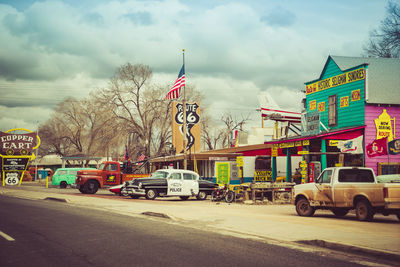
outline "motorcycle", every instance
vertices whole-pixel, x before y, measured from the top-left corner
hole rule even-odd
[[[229,189],[229,186],[225,184],[226,185],[222,185],[217,188],[211,194],[211,201],[218,201],[225,200],[225,202],[230,203],[232,203],[235,199],[235,192]]]

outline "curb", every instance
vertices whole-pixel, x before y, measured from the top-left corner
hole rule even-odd
[[[47,198],[44,198],[44,200],[48,200],[53,201],[63,202],[66,203],[67,201],[66,199],[62,198],[49,197],[45,197]]]
[[[349,253],[357,254],[359,255],[373,257],[379,259],[400,262],[400,255],[384,251],[375,250],[371,249],[354,246],[337,243],[330,242],[316,239],[317,240],[299,240],[294,242],[297,243],[309,245],[317,247],[321,247],[339,251]]]
[[[143,212],[140,214],[144,215],[156,217],[168,219],[170,219],[172,218],[167,215],[162,213],[161,213],[146,211],[148,212]]]

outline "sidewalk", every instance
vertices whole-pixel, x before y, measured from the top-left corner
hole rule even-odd
[[[275,205],[265,204],[261,205],[229,204],[222,202],[200,201],[194,200],[182,201],[178,199],[165,198],[158,200],[150,201],[142,199],[134,200],[128,197],[121,197],[115,199],[103,198],[108,194],[108,190],[100,190],[96,195],[83,195],[76,191],[71,190],[67,191],[54,188],[45,189],[45,184],[39,184],[35,182],[25,183],[20,187],[1,187],[0,194],[30,199],[44,199],[49,198],[63,200],[73,205],[89,207],[114,212],[131,216],[140,216],[144,213],[161,214],[172,219],[171,221],[202,229],[207,229],[224,234],[234,235],[242,237],[274,240],[278,243],[282,241],[287,242],[300,242],[333,247],[339,245],[346,249],[353,248],[395,257],[400,255],[400,224],[396,216],[387,216],[375,215],[373,222],[358,222],[354,214],[350,214],[342,219],[336,219],[330,211],[317,211],[313,217],[303,217],[297,216],[293,205]]]

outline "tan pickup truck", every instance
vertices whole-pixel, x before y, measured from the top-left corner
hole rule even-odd
[[[297,214],[301,216],[312,216],[316,209],[329,209],[338,217],[345,216],[350,210],[355,209],[357,218],[362,221],[368,221],[372,220],[375,213],[382,213],[383,215],[396,214],[400,221],[400,182],[382,183],[378,183],[377,179],[372,169],[368,168],[354,167],[334,167],[332,168],[326,168],[319,176],[314,183],[303,184],[294,186],[292,202],[296,207]]]

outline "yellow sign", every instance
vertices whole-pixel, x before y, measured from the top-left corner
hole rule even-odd
[[[393,134],[391,120],[395,121],[395,118],[391,118],[389,114],[387,113],[386,109],[383,109],[382,113],[380,114],[378,118],[374,120],[376,125],[377,133],[376,139],[380,139],[383,138],[388,137],[388,142],[392,141],[393,139]]]
[[[271,149],[271,157],[277,157],[278,155],[278,149],[272,148]]]
[[[309,102],[309,110],[311,111],[312,110],[316,110],[316,100],[313,100]]]
[[[298,151],[298,154],[301,155],[305,155],[309,154],[309,151],[304,150],[302,151]]]
[[[361,94],[360,89],[358,89],[351,92],[351,101],[357,101],[361,99]]]
[[[186,109],[187,137],[188,137],[185,149],[189,152],[200,152],[200,108],[199,103],[186,103]],[[183,153],[184,151],[183,122],[183,104],[175,101],[172,104],[172,142],[177,154]]]
[[[264,171],[255,171],[254,176],[254,181],[260,182],[267,181],[271,181],[272,173],[272,171],[262,170]]]
[[[295,144],[296,147],[301,146],[302,146],[302,142],[300,141],[296,141]]]
[[[338,144],[338,140],[329,140],[329,146],[337,146]]]
[[[319,102],[318,105],[318,111],[321,112],[325,111],[325,102]]]
[[[287,148],[294,147],[294,142],[288,142],[286,143],[281,143],[279,144],[279,148]]]
[[[328,89],[347,84],[357,81],[362,80],[365,78],[365,72],[364,68],[360,68],[355,70],[338,75],[322,80],[313,83],[308,85],[306,85],[306,95],[310,94]]]
[[[346,107],[350,106],[349,105],[349,96],[343,96],[345,97],[341,97],[340,100],[340,106],[341,108]]]
[[[243,167],[243,156],[239,156],[236,158],[237,166],[238,167]]]
[[[309,140],[303,140],[303,146],[308,146],[309,144]]]

